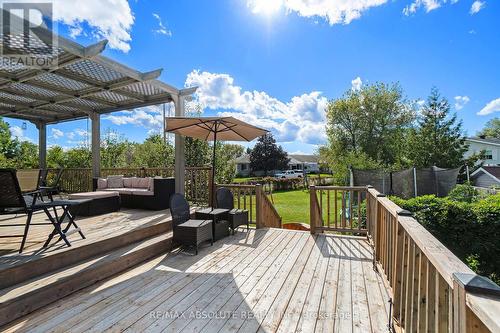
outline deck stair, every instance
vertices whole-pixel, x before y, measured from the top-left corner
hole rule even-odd
[[[51,255],[37,258],[15,265],[0,265],[0,327],[35,310],[84,288],[161,254],[171,249],[171,222],[169,218],[163,222],[139,228],[117,235]],[[1,260],[9,260],[4,256]]]

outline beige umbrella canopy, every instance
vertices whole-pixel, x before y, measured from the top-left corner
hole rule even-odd
[[[214,194],[215,184],[215,149],[217,140],[228,141],[251,141],[258,137],[265,135],[268,131],[257,127],[232,117],[199,117],[195,118],[187,117],[167,117],[166,120],[167,125],[165,131],[199,139],[207,141],[214,141],[213,149],[212,170],[212,186],[211,193]],[[214,206],[213,199],[211,205]]]

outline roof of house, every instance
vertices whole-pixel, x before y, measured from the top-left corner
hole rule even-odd
[[[292,165],[293,164],[306,163],[318,163],[319,161],[319,156],[315,155],[298,155],[294,154],[292,155],[288,155],[288,156],[291,160]],[[250,157],[248,154],[244,154],[234,160],[235,163],[240,164],[250,163]]]
[[[486,174],[500,183],[500,166],[483,166],[481,167],[471,174],[471,178],[477,176],[482,173]]]
[[[292,158],[300,162],[301,163],[318,163],[319,161],[319,156],[317,155],[302,155],[292,154],[287,156],[290,158]]]
[[[239,157],[234,160],[235,163],[240,164],[250,163],[250,158],[248,154],[245,154]]]
[[[468,141],[482,143],[487,144],[496,145],[500,146],[500,139],[496,138],[487,138],[475,137],[471,137],[466,139]]]

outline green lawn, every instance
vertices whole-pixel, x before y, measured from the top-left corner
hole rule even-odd
[[[282,219],[283,223],[298,222],[309,224],[309,220],[310,204],[309,206],[310,196],[309,191],[299,190],[295,190],[291,191],[284,191],[274,192],[272,196],[274,201],[274,205]],[[326,193],[323,193],[323,204],[325,205],[323,211],[323,219],[327,221],[327,197]],[[333,195],[330,198],[330,214],[331,212],[330,220],[333,224],[334,216],[334,200]],[[342,201],[340,195],[337,199],[338,214],[338,218],[340,221],[340,210],[342,206]],[[319,193],[318,198],[319,200]]]
[[[302,190],[296,190],[292,191],[282,191],[273,193],[272,198],[274,201],[274,206],[276,207],[278,214],[283,218],[282,223],[296,222],[309,223],[309,192]]]

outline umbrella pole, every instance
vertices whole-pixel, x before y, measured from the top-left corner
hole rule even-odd
[[[217,123],[216,121],[215,126],[213,146],[212,170],[211,189],[211,202],[210,204],[212,208],[215,208],[215,194],[216,196],[215,189],[215,178],[216,158],[216,152],[217,132]]]

